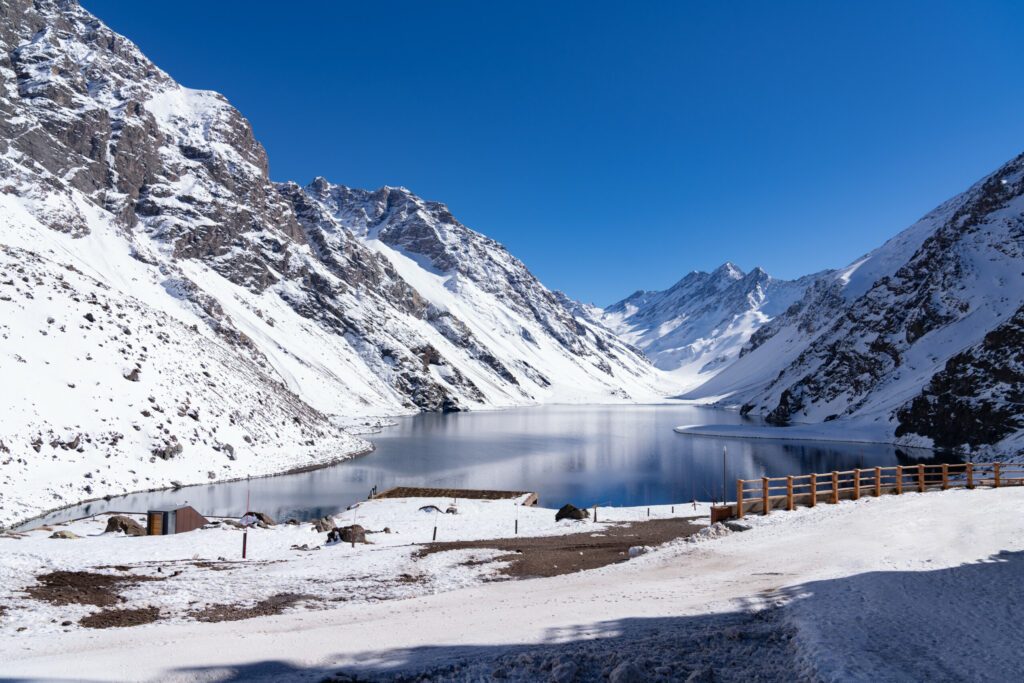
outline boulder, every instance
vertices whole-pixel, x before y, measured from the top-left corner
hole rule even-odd
[[[336,527],[334,521],[330,516],[325,516],[313,522],[313,527],[316,532],[321,533],[329,532]]]
[[[105,533],[114,532],[122,532],[129,536],[144,536],[148,533],[143,526],[134,520],[124,515],[114,515],[108,519]]]
[[[565,519],[581,520],[590,518],[587,510],[582,510],[571,504],[566,504],[557,511],[555,518],[556,522]]]
[[[335,528],[330,531],[327,539],[329,543],[339,542],[350,543],[366,543],[366,530],[360,525],[356,524],[339,528]]]
[[[259,524],[264,528],[267,526],[277,525],[273,518],[266,514],[261,512],[256,512],[250,511],[245,514],[255,516]]]
[[[66,530],[61,530],[53,533],[49,538],[54,539],[77,539],[82,538],[73,532]]]

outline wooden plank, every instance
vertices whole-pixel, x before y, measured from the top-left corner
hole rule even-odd
[[[763,487],[762,501],[763,509],[762,514],[765,515],[769,514],[770,501],[769,488],[769,479],[766,477],[762,477],[762,489]]]

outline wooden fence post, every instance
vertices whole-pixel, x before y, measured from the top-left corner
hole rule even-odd
[[[974,489],[973,466],[973,462],[968,462],[966,466],[967,478],[967,489]]]
[[[881,467],[875,467],[875,487],[874,496],[878,498],[881,494]]]
[[[737,515],[738,518],[742,519],[744,515],[743,506],[743,495],[744,481],[738,478],[736,486]]]
[[[854,473],[853,500],[859,500],[860,494],[860,483],[861,471],[859,468],[855,468]]]
[[[837,504],[839,500],[839,476],[837,471],[832,471],[832,485],[831,504]]]
[[[786,483],[786,498],[787,510],[791,512],[794,508],[793,501],[793,476],[787,476]]]
[[[763,510],[762,514],[765,515],[769,514],[770,497],[769,494],[769,479],[765,475],[762,479],[762,500]]]
[[[896,465],[896,494],[901,496],[903,485],[903,470],[902,466]]]
[[[943,463],[942,466],[942,489],[946,491],[949,487],[948,476],[948,464]]]
[[[918,470],[918,491],[922,493],[925,491],[925,480],[924,465],[920,463],[917,468]]]
[[[817,487],[816,474],[813,473],[809,475],[810,496],[809,507],[815,507],[816,503],[817,495]]]
[[[994,481],[994,488],[998,488],[1000,485],[1000,463],[996,462],[993,467]]]

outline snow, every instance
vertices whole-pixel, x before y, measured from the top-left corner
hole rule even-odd
[[[713,532],[689,542],[677,542],[604,569],[544,579],[493,583],[462,576],[470,585],[398,600],[348,604],[321,611],[294,611],[277,616],[214,624],[170,623],[101,631],[73,628],[64,633],[26,631],[0,640],[7,677],[72,677],[78,680],[318,680],[341,671],[366,677],[434,672],[439,680],[488,679],[500,671],[512,680],[535,680],[569,661],[594,678],[630,665],[656,679],[646,663],[663,661],[678,677],[695,657],[700,666],[752,679],[772,671],[778,679],[861,680],[1015,680],[1024,661],[1018,638],[1023,604],[1010,587],[1024,579],[1024,531],[1019,522],[1024,488],[959,490],[865,499],[746,518],[752,529],[742,533]],[[74,549],[93,544],[106,548],[141,544],[167,558],[160,544],[193,542],[181,539],[90,538],[74,541],[0,539],[4,549],[0,566],[49,566],[67,562]],[[346,561],[331,564],[344,575],[348,563],[377,551],[339,547],[303,554],[295,563],[323,561],[330,554],[346,553]],[[157,657],[124,656],[164,641],[175,645]],[[301,534],[301,529],[251,533],[256,549],[275,534]],[[239,532],[201,531],[191,536],[225,537],[237,546]]]

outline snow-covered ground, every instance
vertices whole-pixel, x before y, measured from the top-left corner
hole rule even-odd
[[[90,605],[48,605],[22,593],[34,576],[57,571],[85,571],[159,579],[141,582],[123,593],[126,600],[117,608],[159,607],[164,621],[191,622],[193,613],[211,605],[228,604],[246,606],[282,594],[303,594],[299,609],[321,609],[341,601],[363,603],[446,591],[479,583],[501,566],[493,563],[486,567],[476,563],[499,553],[491,551],[451,551],[417,559],[413,557],[421,544],[432,541],[436,525],[438,541],[467,541],[515,536],[530,537],[601,531],[613,523],[651,518],[708,516],[708,504],[599,509],[599,522],[554,521],[555,509],[521,506],[517,500],[476,500],[441,498],[368,499],[331,518],[338,527],[357,524],[368,530],[368,544],[327,544],[327,533],[315,531],[312,523],[284,524],[248,531],[246,563],[241,562],[242,530],[227,524],[171,536],[130,537],[118,532],[104,533],[109,515],[0,536],[0,605],[6,606],[6,615],[0,619],[0,634],[65,632],[64,620],[76,624],[83,617],[101,610]],[[69,531],[80,539],[53,539],[52,533]],[[145,526],[143,515],[132,517]]]
[[[1024,607],[1014,588],[1024,577],[1024,488],[893,495],[747,519],[754,529],[741,533],[712,532],[603,569],[544,579],[480,584],[437,593],[425,588],[406,600],[348,603],[321,612],[298,611],[246,621],[200,624],[183,621],[100,631],[74,628],[56,635],[50,627],[9,634],[0,643],[5,676],[60,677],[84,680],[240,680],[323,679],[343,672],[365,679],[426,672],[435,680],[529,679],[700,680],[1016,680],[1024,662],[1018,634]],[[39,536],[18,540],[3,539],[4,585],[11,591],[11,554],[17,552],[22,568],[64,565],[75,547],[145,544],[147,553],[185,539],[98,538],[59,542]],[[340,584],[349,564],[392,549],[335,547],[301,555],[300,563],[334,556]],[[408,540],[418,540],[433,520],[400,512],[397,502],[387,502],[388,513]],[[255,550],[276,534],[301,534],[302,528],[251,534]],[[220,538],[237,546],[239,532],[202,531],[192,537]],[[263,567],[250,581],[255,584],[279,578]],[[638,509],[618,511],[623,517],[645,514]],[[155,647],[159,656],[132,656]],[[501,513],[485,515],[498,527]]]

